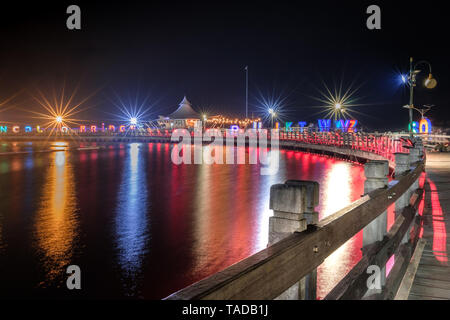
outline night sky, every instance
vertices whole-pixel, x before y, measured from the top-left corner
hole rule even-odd
[[[360,98],[356,116],[362,125],[370,129],[391,130],[406,128],[409,113],[401,107],[408,103],[408,91],[399,82],[400,71],[407,72],[410,57],[431,62],[438,87],[430,91],[419,86],[415,95],[415,105],[432,104],[436,105],[428,115],[435,125],[450,127],[449,94],[448,37],[449,31],[445,2],[427,1],[418,6],[410,1],[274,1],[267,3],[260,1],[182,1],[122,1],[118,2],[62,1],[58,4],[42,1],[26,4],[16,1],[16,5],[2,6],[0,22],[0,102],[12,98],[0,107],[0,121],[36,123],[30,110],[43,110],[32,98],[40,90],[47,96],[60,91],[65,83],[66,93],[72,92],[78,84],[77,100],[94,93],[84,106],[90,108],[76,116],[82,119],[102,120],[114,118],[119,111],[111,102],[120,97],[125,101],[145,101],[151,109],[146,118],[150,119],[172,113],[185,94],[197,110],[204,110],[208,113],[243,116],[245,111],[245,66],[249,65],[250,114],[258,115],[259,99],[275,94],[285,98],[286,121],[314,121],[321,117],[321,109],[311,107],[322,104],[313,99],[324,89],[323,82],[332,87],[336,84],[361,86],[355,95]],[[71,4],[80,5],[82,13],[82,30],[73,31],[66,29],[66,7]],[[366,8],[371,4],[380,5],[382,13],[382,30],[367,30],[366,25]]]

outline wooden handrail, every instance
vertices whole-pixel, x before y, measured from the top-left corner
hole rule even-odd
[[[276,298],[287,289],[321,264],[332,253],[381,214],[407,191],[424,170],[424,162],[419,162],[414,170],[408,172],[401,176],[398,183],[385,189],[379,189],[364,196],[343,209],[324,219],[315,226],[308,226],[307,230],[301,233],[295,233],[267,248],[209,277],[199,281],[171,295],[165,299],[179,299],[183,300],[200,299],[221,299],[264,300]]]
[[[373,245],[364,252],[362,258],[328,294],[323,300],[354,299],[361,299],[367,290],[366,281],[368,276],[366,272],[367,268],[372,265],[384,266],[391,256],[397,251],[402,240],[412,224],[416,215],[417,209],[423,197],[423,190],[419,189],[411,197],[412,204],[404,208],[401,214],[397,217],[393,226],[383,240]]]

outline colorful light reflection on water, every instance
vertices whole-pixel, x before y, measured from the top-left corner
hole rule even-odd
[[[69,265],[72,259],[73,250],[76,246],[79,231],[77,230],[79,221],[77,215],[73,168],[70,164],[66,164],[66,152],[56,152],[51,154],[46,176],[42,190],[43,192],[40,199],[39,208],[36,214],[35,230],[34,235],[40,258],[39,264],[42,265],[45,277],[38,285],[46,287],[55,282],[55,279],[61,279],[61,274],[60,270]]]
[[[123,275],[125,279],[124,284],[129,285],[125,293],[129,295],[137,294],[136,289],[136,284],[139,280],[136,276],[142,265],[142,261],[145,257],[146,247],[149,238],[149,234],[147,230],[148,218],[146,176],[146,171],[143,164],[143,160],[139,158],[140,144],[134,143],[130,145],[126,159],[125,168],[122,173],[122,181],[119,186],[119,196],[116,213],[116,236],[118,255],[118,259]]]
[[[99,150],[69,150],[67,146],[55,152],[13,155],[0,157],[0,295],[8,295],[10,290],[17,289],[22,294],[28,290],[33,297],[35,288],[65,288],[65,267],[70,264],[79,264],[83,273],[83,294],[89,297],[118,298],[127,296],[158,299],[224,268],[266,247],[268,239],[269,201],[270,186],[289,179],[314,180],[320,183],[320,204],[318,209],[322,218],[340,209],[360,197],[363,192],[363,168],[355,164],[317,155],[291,151],[282,151],[279,172],[274,176],[261,176],[259,165],[173,165],[170,156],[173,145],[154,143],[105,145]],[[318,297],[323,298],[327,293],[361,257],[362,235],[358,234],[325,260],[318,270]],[[57,295],[69,295],[66,289]]]

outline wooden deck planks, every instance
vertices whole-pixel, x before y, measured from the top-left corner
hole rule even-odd
[[[396,300],[406,300],[409,294],[421,259],[426,242],[427,241],[423,239],[419,239],[419,240],[415,249],[413,255],[401,282],[397,292],[394,298]]]
[[[410,300],[450,300],[450,200],[450,154],[438,153],[431,153],[427,155],[427,163],[426,167],[427,175],[427,179],[425,185],[425,202],[423,214],[424,227],[423,238],[427,241],[422,254],[408,298]],[[428,179],[430,179],[433,186],[428,183]]]

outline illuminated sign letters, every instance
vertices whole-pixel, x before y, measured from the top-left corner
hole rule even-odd
[[[408,127],[408,129],[414,133],[431,134],[432,132],[432,126],[431,122],[428,118],[424,118],[419,121],[421,122],[412,122],[412,126],[411,128],[411,123]]]
[[[331,127],[331,120],[329,119],[323,120],[325,119],[319,119],[318,121],[318,125],[321,132],[325,131],[329,131]]]

